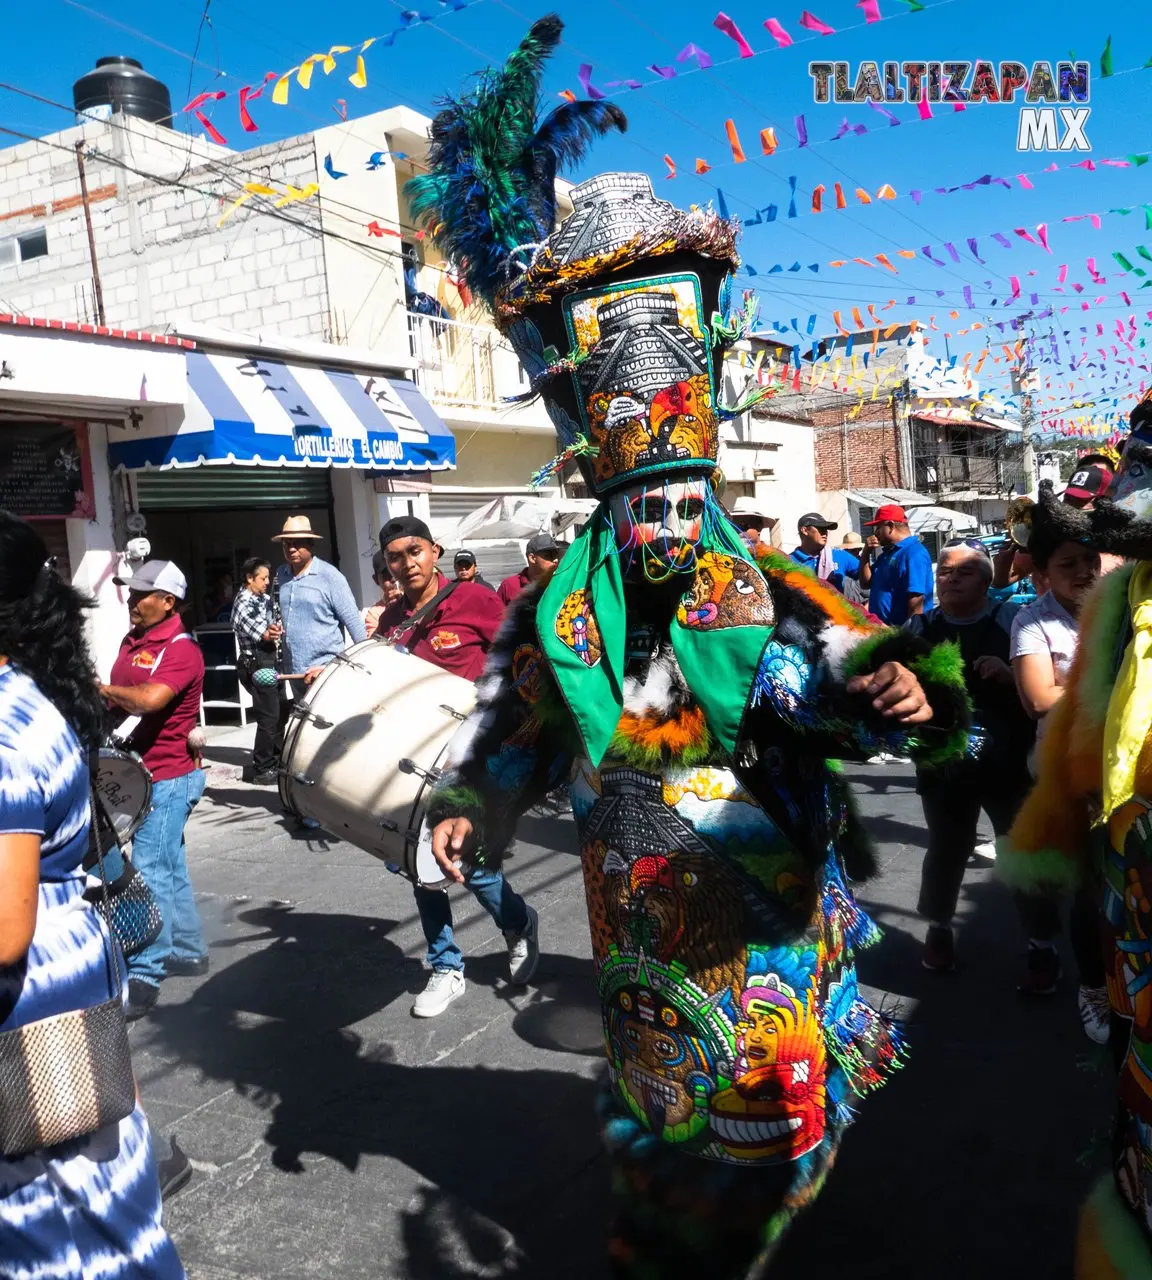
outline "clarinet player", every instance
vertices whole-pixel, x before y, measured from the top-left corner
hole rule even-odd
[[[257,785],[275,785],[278,779],[280,701],[283,695],[279,683],[263,684],[253,678],[253,673],[262,668],[278,669],[280,648],[283,631],[274,589],[270,593],[271,565],[267,559],[252,557],[242,567],[244,585],[236,595],[231,615],[231,624],[237,637],[240,653],[238,664],[239,679],[252,699],[256,734],[248,780]]]

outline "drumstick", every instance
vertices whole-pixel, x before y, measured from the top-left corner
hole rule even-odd
[[[254,684],[270,687],[281,681],[296,680],[304,680],[306,673],[292,674],[279,674],[272,668],[260,668],[252,673],[251,678]]]

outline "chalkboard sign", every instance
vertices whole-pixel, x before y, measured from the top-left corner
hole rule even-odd
[[[95,514],[85,424],[15,422],[0,420],[0,507],[28,519],[70,517],[91,519]]]

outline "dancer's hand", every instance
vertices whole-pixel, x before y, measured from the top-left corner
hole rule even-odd
[[[873,673],[855,677],[847,682],[846,689],[849,694],[864,694],[872,700],[872,706],[884,716],[908,725],[925,723],[932,719],[932,709],[915,674],[900,663],[890,661],[885,663]]]
[[[464,817],[444,819],[432,831],[432,852],[437,862],[446,875],[457,883],[464,884],[465,877],[460,865],[462,860],[471,850],[474,843],[474,830],[471,821]]]

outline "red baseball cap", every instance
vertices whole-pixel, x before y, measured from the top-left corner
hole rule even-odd
[[[1113,481],[1113,471],[1101,461],[1095,461],[1086,465],[1079,465],[1070,479],[1062,497],[1063,502],[1078,505],[1087,503],[1104,496],[1108,491]]]
[[[901,506],[893,504],[887,504],[879,507],[873,520],[868,522],[864,522],[865,527],[871,527],[883,523],[892,523],[907,524],[907,515]]]

